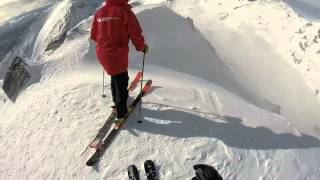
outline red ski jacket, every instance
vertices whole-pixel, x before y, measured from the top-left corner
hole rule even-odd
[[[142,30],[138,21],[135,15],[131,10],[132,7],[128,4],[128,0],[106,0],[106,5],[99,9],[94,18],[91,31],[91,36],[90,38],[96,42],[96,52],[98,60],[105,70],[109,75],[116,75],[123,72],[127,71],[128,67],[128,58],[129,46],[128,48],[129,38],[130,38],[137,51],[143,51],[145,47],[145,41],[142,35]]]

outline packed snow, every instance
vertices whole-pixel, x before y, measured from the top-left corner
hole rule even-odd
[[[139,111],[135,111],[96,166],[88,167],[84,164],[94,151],[87,146],[104,122],[111,110],[112,103],[108,77],[106,85],[106,98],[102,98],[102,70],[96,59],[94,43],[88,40],[94,10],[102,5],[103,1],[67,0],[54,2],[43,1],[26,12],[17,14],[0,24],[0,84],[14,56],[23,56],[31,67],[33,79],[21,93],[15,103],[10,102],[0,90],[0,147],[0,179],[127,179],[126,167],[135,163],[140,171],[141,179],[146,179],[143,170],[143,162],[149,158],[155,161],[159,179],[190,179],[195,175],[191,165],[202,163],[213,165],[225,179],[306,179],[315,180],[320,179],[320,138],[320,93],[320,64],[318,60],[320,55],[320,23],[309,18],[300,17],[290,6],[282,1],[192,0],[133,0],[134,9],[141,24],[150,49],[146,59],[145,79],[153,79],[153,88],[143,99],[142,109],[143,123],[138,125]],[[131,79],[141,67],[142,53],[137,53],[131,45],[129,70]],[[14,0],[0,3],[0,9],[6,6]],[[139,88],[130,94],[132,98],[139,92]],[[27,1],[24,6],[31,4],[37,2]]]

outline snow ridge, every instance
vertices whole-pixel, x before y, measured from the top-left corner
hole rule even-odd
[[[37,59],[41,57],[45,51],[55,50],[62,44],[66,37],[69,30],[71,29],[84,19],[85,19],[93,14],[97,7],[101,6],[101,0],[88,1],[82,0],[67,0],[61,2],[52,12],[46,23],[43,27],[40,32],[33,52],[32,59]]]
[[[301,55],[304,62],[314,62],[315,66],[309,67],[315,70],[318,65],[314,53],[318,45],[314,41],[319,25],[302,19],[287,7],[263,1],[252,2],[232,0],[228,1],[182,0],[169,1],[159,0],[148,0],[132,1],[144,30],[144,34],[150,46],[150,53],[147,54],[145,78],[151,78],[154,83],[150,93],[144,97],[142,106],[143,124],[137,124],[138,112],[134,113],[94,169],[84,165],[93,150],[88,145],[109,114],[112,103],[109,83],[106,84],[106,99],[101,98],[101,68],[96,61],[94,44],[88,40],[93,11],[101,5],[102,1],[65,0],[42,13],[47,14],[37,26],[32,24],[37,18],[32,16],[25,27],[30,27],[30,37],[23,37],[18,45],[11,46],[16,50],[8,49],[8,53],[24,55],[23,47],[27,47],[33,54],[33,58],[27,57],[28,61],[41,67],[41,79],[21,93],[15,104],[5,100],[4,94],[0,91],[0,146],[5,147],[0,153],[0,179],[110,179],[121,180],[127,178],[126,167],[131,164],[136,164],[141,170],[144,161],[151,158],[155,161],[160,179],[185,180],[194,176],[192,165],[199,163],[214,165],[225,179],[302,179],[319,180],[320,174],[320,152],[320,131],[318,119],[318,106],[316,97],[299,73],[291,54]],[[129,72],[133,75],[140,69],[142,55],[131,47]],[[264,106],[262,102],[281,109],[274,109]],[[134,96],[140,91],[138,89],[130,95]],[[319,71],[314,70],[314,76],[319,75]],[[300,41],[306,51],[299,47]],[[310,72],[303,77],[312,77]],[[310,80],[316,88],[316,81]],[[278,17],[272,21],[273,15]],[[299,27],[303,31],[299,35]],[[311,58],[304,58],[309,54]]]

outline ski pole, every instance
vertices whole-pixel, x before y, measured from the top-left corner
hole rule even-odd
[[[105,78],[104,69],[102,69],[102,74],[103,78],[101,79],[103,79],[102,86],[102,93],[103,91],[102,96],[104,99],[106,97],[105,92]]]
[[[142,92],[143,83],[144,79],[144,67],[146,55],[146,54],[144,51],[142,65],[142,71],[141,69],[142,74],[141,79],[141,83],[140,92]],[[138,123],[142,123],[141,115],[142,105],[142,99],[141,98],[140,103],[139,107],[140,105],[139,112],[139,118]]]

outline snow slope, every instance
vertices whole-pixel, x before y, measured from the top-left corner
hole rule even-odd
[[[318,55],[319,44],[311,40],[320,28],[320,24],[315,22],[308,22],[298,17],[286,4],[278,2],[270,3],[262,1],[256,1],[248,4],[243,2],[230,1],[226,2],[218,1],[175,1],[172,5],[176,12],[185,16],[193,19],[196,27],[201,31],[209,42],[213,44],[223,61],[232,64],[232,71],[240,78],[238,78],[247,89],[257,96],[263,96],[269,101],[280,106],[282,114],[297,121],[307,121],[316,125],[320,116],[319,111],[319,101],[318,90],[320,86],[319,81],[319,68]],[[304,51],[300,44],[305,43],[307,47]],[[279,79],[275,77],[282,77]]]
[[[45,21],[45,17],[46,11],[45,9],[37,9],[18,17],[13,20],[5,22],[0,24],[0,36],[1,40],[0,45],[0,78],[3,78],[7,68],[8,68],[12,61],[15,56],[22,56],[30,58],[34,47],[34,43],[37,37],[41,27]]]
[[[64,9],[57,6],[49,12],[53,14],[62,11],[61,16],[48,16],[36,35],[37,39],[33,44],[33,54],[41,59],[42,78],[22,92],[15,104],[4,100],[4,94],[0,91],[0,146],[6,148],[0,152],[0,179],[127,179],[126,167],[131,164],[136,164],[141,171],[146,158],[155,160],[160,179],[190,179],[193,175],[192,164],[205,163],[215,166],[225,179],[308,179],[315,180],[320,178],[320,162],[317,158],[320,154],[320,131],[317,113],[318,101],[305,80],[283,52],[289,47],[298,52],[299,48],[292,42],[287,42],[285,37],[279,40],[269,29],[272,23],[268,20],[262,37],[262,30],[253,25],[255,14],[263,13],[286,14],[286,10],[274,4],[268,5],[244,6],[235,13],[232,9],[243,2],[199,1],[184,0],[172,2],[162,1],[135,1],[139,19],[143,26],[144,32],[150,46],[150,52],[147,57],[145,77],[153,79],[154,85],[151,92],[143,100],[142,112],[144,119],[142,124],[137,124],[138,115],[136,111],[103,157],[98,165],[93,168],[85,166],[85,162],[94,151],[86,147],[103,123],[110,110],[111,101],[110,86],[106,85],[107,98],[101,98],[101,67],[97,64],[93,42],[88,41],[91,19],[87,13],[76,19],[77,23],[71,23],[66,19],[72,19],[82,12],[69,7],[77,5],[75,0],[61,3],[72,3]],[[130,71],[131,77],[140,67],[142,55],[131,48],[130,59]],[[289,27],[300,27],[301,19],[284,19],[274,24],[276,30],[279,23],[292,22]],[[41,49],[62,36],[62,40],[52,50]],[[276,113],[278,104],[281,108],[281,115]],[[244,8],[249,8],[253,11],[248,13]],[[226,10],[228,14],[223,14],[219,10]],[[305,108],[293,109],[294,105]],[[242,20],[237,24],[236,17]],[[61,24],[64,28],[56,28]],[[304,120],[299,118],[305,114]],[[248,51],[255,48],[256,52]],[[30,62],[38,61],[31,58]],[[244,24],[238,29],[238,24]],[[138,88],[132,95],[138,93]],[[145,179],[144,172],[140,174]],[[269,45],[277,41],[274,46]]]
[[[0,3],[0,22],[4,22],[9,20],[15,17],[21,16],[22,14],[27,13],[36,9],[42,8],[44,7],[53,5],[56,1],[62,1],[60,0],[2,0]]]
[[[286,3],[292,7],[297,13],[303,17],[310,19],[318,20],[319,22],[320,18],[320,3],[319,1],[309,0],[286,0]]]
[[[22,15],[0,24],[0,38],[5,40],[0,42],[0,78],[3,78],[5,72],[15,56],[21,56],[32,59],[33,63],[45,60],[41,56],[60,46],[64,42],[67,33],[81,21],[94,13],[96,8],[100,6],[103,0],[87,1],[66,0],[56,4],[35,9]]]

